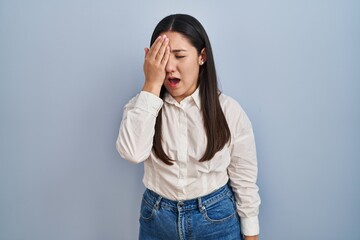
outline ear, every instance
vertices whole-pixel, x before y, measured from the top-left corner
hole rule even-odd
[[[204,47],[201,51],[200,55],[199,56],[199,65],[203,65],[206,61],[207,59],[206,50]]]

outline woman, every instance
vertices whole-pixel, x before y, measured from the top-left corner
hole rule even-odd
[[[209,39],[202,25],[192,16],[181,14],[167,16],[159,22],[152,35],[150,48],[145,48],[144,72],[145,80],[142,91],[125,106],[116,146],[120,154],[124,159],[137,163],[144,162],[144,175],[143,182],[146,187],[141,206],[139,239],[163,239],[167,240],[180,239],[240,239],[251,240],[258,239],[259,228],[258,215],[260,200],[256,183],[257,173],[257,163],[254,137],[251,124],[246,114],[236,101],[220,92],[218,88],[214,61]]]

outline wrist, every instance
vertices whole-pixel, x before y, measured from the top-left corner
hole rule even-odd
[[[253,236],[245,236],[244,234],[243,239],[244,240],[259,240],[259,235]]]
[[[143,86],[142,91],[150,92],[151,93],[157,96],[160,96],[160,92],[162,87],[162,84],[157,84],[145,82]]]

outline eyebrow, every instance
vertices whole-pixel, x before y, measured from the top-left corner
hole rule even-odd
[[[188,51],[187,50],[183,49],[175,49],[170,51],[173,53],[184,52]]]

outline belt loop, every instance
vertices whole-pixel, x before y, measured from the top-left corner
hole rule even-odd
[[[203,204],[202,206],[202,201],[200,196],[198,199],[198,203],[199,211],[202,212],[205,210],[205,206]]]
[[[162,199],[161,195],[160,197],[159,195],[158,198],[155,203],[155,207],[157,211],[159,209],[159,205]]]

